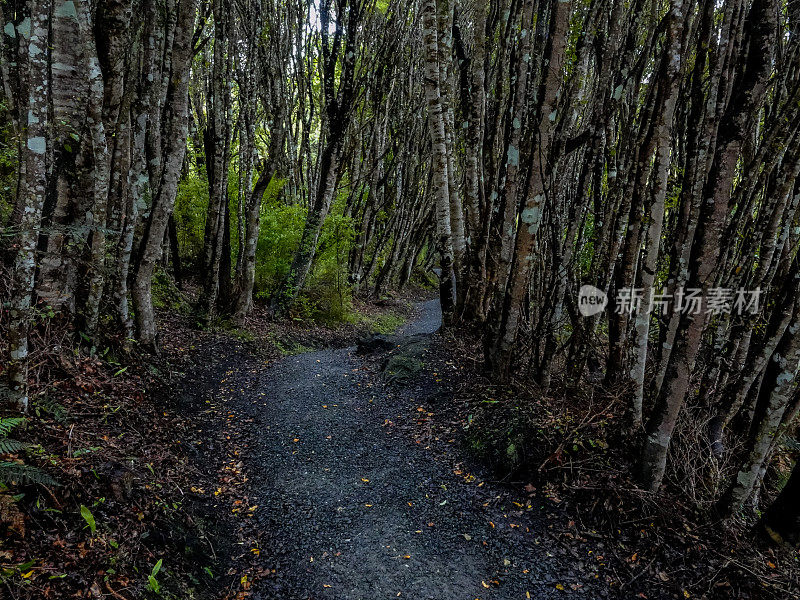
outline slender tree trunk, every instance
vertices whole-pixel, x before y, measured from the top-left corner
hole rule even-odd
[[[19,232],[15,241],[16,251],[12,276],[12,291],[9,309],[8,343],[10,360],[7,368],[12,400],[21,411],[28,411],[28,330],[30,326],[36,264],[36,247],[47,182],[47,166],[45,162],[49,129],[49,87],[45,84],[49,79],[49,57],[48,44],[52,5],[51,0],[40,0],[32,5],[30,32],[27,46],[28,54],[27,58],[28,78],[31,83],[27,105],[27,123],[24,150],[19,159],[25,163],[25,175],[19,186],[18,205],[20,209]]]
[[[557,0],[551,4],[551,25],[547,58],[547,66],[540,92],[541,96],[537,141],[527,184],[525,204],[520,214],[510,278],[502,308],[497,319],[498,323],[493,327],[493,342],[487,358],[497,376],[505,379],[509,376],[514,348],[524,310],[524,304],[529,285],[533,261],[533,250],[537,234],[541,223],[547,195],[551,193],[548,182],[550,171],[550,153],[557,115],[556,101],[558,92],[562,87],[564,76],[562,72],[571,8],[570,0]]]
[[[86,303],[86,331],[91,337],[96,333],[100,312],[100,305],[105,284],[106,234],[107,205],[110,181],[111,158],[103,118],[103,107],[105,90],[90,20],[89,7],[82,1],[77,1],[76,10],[79,31],[84,40],[84,54],[87,62],[86,67],[89,78],[89,92],[88,105],[93,167],[92,179],[93,179],[91,223],[91,255],[88,297]]]
[[[178,11],[172,61],[172,72],[167,94],[168,115],[163,177],[153,201],[153,206],[141,245],[140,255],[133,282],[132,293],[140,342],[145,348],[156,349],[156,330],[151,291],[153,273],[161,255],[164,232],[173,209],[185,152],[188,132],[188,100],[189,68],[192,52],[191,42],[196,9],[196,0],[181,0]]]
[[[662,99],[657,108],[659,114],[655,130],[655,163],[644,257],[640,274],[640,288],[644,289],[645,301],[635,317],[632,374],[634,385],[632,408],[632,423],[635,428],[641,428],[643,424],[644,385],[651,317],[650,297],[654,287],[657,261],[660,249],[671,154],[672,126],[679,89],[683,32],[685,18],[682,4],[675,4],[672,9],[676,12],[670,20],[664,59],[665,65],[663,77],[658,82],[665,87],[660,93]]]
[[[441,65],[439,65],[439,45],[437,31],[437,11],[436,0],[424,0],[422,6],[424,50],[425,54],[425,91],[433,153],[433,184],[432,191],[436,205],[436,226],[437,248],[440,255],[440,298],[444,322],[448,326],[453,320],[456,301],[453,244],[450,219],[450,196],[448,176],[445,122],[440,90],[441,80]]]
[[[754,117],[764,97],[774,48],[777,12],[773,0],[755,0],[747,19],[754,24],[751,35],[748,65],[732,98],[725,118],[722,122],[720,137],[705,196],[707,200],[698,225],[692,249],[692,288],[707,290],[714,284],[716,270],[721,252],[720,241],[728,215],[735,168],[746,132],[754,125]],[[700,348],[705,322],[704,315],[681,315],[674,345],[653,414],[647,426],[647,436],[640,463],[640,483],[654,492],[660,487],[665,472],[668,449],[678,417],[687,395],[696,358]]]
[[[754,435],[750,441],[748,458],[738,473],[732,486],[721,502],[726,513],[730,514],[739,512],[757,488],[760,477],[760,473],[777,438],[784,414],[794,393],[796,375],[800,361],[800,304],[796,303],[792,322],[786,330],[771,359],[762,383],[760,403],[764,405],[760,422],[756,423]]]

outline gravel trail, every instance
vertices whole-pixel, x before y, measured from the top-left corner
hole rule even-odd
[[[288,357],[269,367],[244,369],[229,382],[239,392],[226,399],[226,409],[235,411],[247,431],[248,449],[243,459],[252,499],[259,507],[250,525],[260,529],[267,541],[260,553],[276,574],[254,586],[251,597],[263,600],[302,600],[306,599],[373,600],[408,598],[414,600],[469,600],[582,597],[599,598],[607,595],[591,567],[594,559],[560,546],[545,534],[549,517],[538,501],[515,497],[505,488],[462,466],[470,463],[452,439],[420,444],[402,423],[413,423],[416,410],[423,418],[436,402],[428,384],[400,390],[383,382],[372,361],[357,355],[354,348],[312,352]],[[437,301],[416,304],[415,317],[398,331],[400,335],[432,334],[440,327],[441,315]]]

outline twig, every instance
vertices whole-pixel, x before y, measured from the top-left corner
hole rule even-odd
[[[106,589],[108,590],[110,594],[119,600],[129,600],[123,596],[112,588],[109,582],[105,582]]]
[[[621,590],[628,585],[632,584],[635,581],[649,569],[655,561],[657,557],[655,557],[642,569],[631,579],[627,582],[622,584],[619,589]]]

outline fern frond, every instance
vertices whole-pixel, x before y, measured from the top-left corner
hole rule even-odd
[[[50,486],[56,486],[61,485],[51,477],[38,468],[28,465],[11,462],[0,462],[0,481],[7,483],[15,482],[16,483],[29,483],[37,485]]]
[[[798,439],[791,437],[785,437],[782,443],[785,448],[793,452],[800,452],[800,442]]]
[[[31,408],[38,417],[40,417],[44,414],[52,416],[57,422],[62,423],[66,421],[67,415],[67,411],[65,407],[48,396],[42,396],[32,401]]]
[[[20,417],[5,417],[7,418],[0,417],[0,436],[4,437],[8,436],[11,431],[16,427],[23,424],[25,421],[25,419]]]
[[[0,455],[4,454],[8,454],[17,452],[30,446],[30,444],[7,438],[0,438]]]

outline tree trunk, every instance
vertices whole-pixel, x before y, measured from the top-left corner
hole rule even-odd
[[[532,151],[533,155],[526,190],[524,206],[519,216],[519,223],[508,285],[505,292],[505,300],[493,326],[491,346],[487,358],[495,374],[501,378],[509,378],[516,341],[524,310],[525,300],[528,290],[533,262],[533,249],[542,218],[547,195],[551,193],[549,179],[552,158],[550,154],[557,115],[556,99],[563,82],[562,68],[566,46],[571,6],[570,0],[556,0],[551,4],[550,31],[546,56],[546,73],[542,79],[536,145]],[[512,150],[519,150],[509,147],[509,160]]]
[[[448,325],[452,323],[456,301],[453,242],[450,219],[450,196],[448,176],[445,124],[440,88],[442,67],[439,63],[439,45],[437,31],[437,11],[436,0],[424,0],[422,6],[424,50],[425,54],[425,93],[428,110],[428,118],[432,142],[433,160],[432,164],[433,176],[432,191],[436,205],[436,225],[437,249],[440,255],[440,299],[444,323]]]
[[[132,297],[135,309],[139,340],[144,347],[151,350],[157,350],[156,330],[151,291],[153,273],[161,255],[164,232],[173,209],[185,152],[188,132],[188,100],[189,68],[193,50],[191,45],[197,0],[180,0],[178,11],[172,56],[172,70],[168,89],[166,106],[169,107],[167,123],[163,174],[160,185],[153,199],[153,205],[143,237],[132,289]]]
[[[24,149],[19,158],[25,165],[25,177],[20,183],[17,207],[20,211],[19,231],[14,244],[17,248],[12,273],[12,290],[9,309],[8,343],[10,360],[7,369],[11,398],[20,411],[28,411],[28,328],[30,328],[36,264],[35,253],[47,182],[47,166],[45,162],[49,129],[49,87],[43,84],[49,80],[48,44],[52,5],[51,0],[40,0],[32,5],[30,32],[27,46],[28,74],[30,82],[40,82],[30,87],[27,108],[27,122]]]

